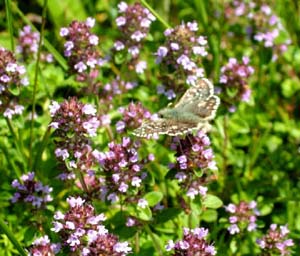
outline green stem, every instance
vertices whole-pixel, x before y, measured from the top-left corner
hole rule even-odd
[[[18,251],[20,255],[24,256],[28,255],[27,254],[23,248],[20,244],[15,237],[13,233],[8,227],[2,219],[0,219],[0,229],[2,232],[0,233],[4,233],[15,247]]]
[[[149,226],[150,225],[145,224],[147,225],[144,225],[144,227],[146,231],[150,236],[152,240],[154,246],[158,254],[158,255],[162,256],[163,254],[162,250],[159,243],[156,239],[154,235]]]
[[[219,51],[219,39],[214,35],[212,35],[208,37],[208,43],[210,48],[212,52],[213,58],[213,68],[214,82],[219,81],[220,72],[220,68]]]
[[[213,56],[213,72],[215,80],[219,80],[220,65],[219,56],[220,40],[220,36],[217,37],[216,34],[220,32],[216,31],[213,31],[213,27],[208,24],[208,18],[207,14],[208,12],[206,6],[206,1],[195,1],[196,7],[198,11],[200,21],[203,26],[206,33],[211,35],[206,39],[208,40],[208,44]]]
[[[86,193],[88,195],[89,195],[89,191],[84,179],[82,172],[79,170],[77,171],[80,182],[83,189]]]
[[[136,232],[134,239],[135,239],[135,254],[138,254],[139,252],[139,247],[140,249],[139,244],[140,244],[139,241],[139,232]]]
[[[171,26],[156,12],[145,0],[141,0],[141,3],[147,8],[148,8],[153,15],[167,28],[170,28]]]
[[[209,30],[208,25],[207,10],[206,11],[205,1],[199,0],[201,1],[195,1],[195,2],[199,15],[200,22],[201,22],[205,30]]]
[[[49,126],[45,133],[43,137],[42,141],[39,148],[38,148],[36,156],[33,163],[32,171],[36,172],[38,166],[40,161],[45,148],[47,146],[48,142],[51,133],[51,129]]]
[[[223,157],[223,165],[222,172],[223,170],[222,176],[225,177],[226,177],[227,173],[227,156],[228,140],[229,142],[228,135],[228,116],[227,113],[224,117],[223,125],[224,133],[223,151],[222,153]]]
[[[33,139],[34,141],[33,134],[34,120],[36,99],[37,87],[38,79],[39,67],[41,52],[42,45],[42,41],[44,36],[44,32],[46,17],[47,4],[47,0],[44,0],[44,3],[42,15],[42,22],[40,36],[38,48],[36,65],[35,69],[34,84],[32,98],[32,109],[31,118],[30,133],[29,158],[29,165],[28,163],[29,170],[32,166],[32,155]]]
[[[0,143],[0,153],[2,150],[2,152],[6,158],[7,164],[8,162],[9,170],[13,170],[17,178],[20,179],[20,178],[22,174],[21,170],[17,168],[17,167],[14,162],[10,156],[9,151],[8,153],[7,147],[6,147]]]
[[[13,128],[11,121],[9,118],[5,118],[9,129],[11,134],[13,138],[13,139],[16,149],[20,155],[24,160],[26,160],[26,156],[22,149],[23,149],[23,148],[19,139],[16,133]]]
[[[10,36],[11,49],[14,53],[15,46],[14,45],[13,28],[12,20],[11,5],[11,0],[5,0],[5,5],[7,21],[7,24]]]

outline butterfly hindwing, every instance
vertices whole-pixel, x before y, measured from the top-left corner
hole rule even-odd
[[[132,133],[135,135],[141,137],[150,137],[156,134],[158,135],[161,134],[166,134],[172,136],[174,136],[187,133],[197,128],[198,127],[198,123],[190,123],[178,122],[174,120],[166,119],[159,118],[158,120],[152,121],[148,120],[142,124],[142,126],[137,129]]]

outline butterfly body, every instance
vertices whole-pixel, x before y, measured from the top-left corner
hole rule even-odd
[[[213,119],[215,117],[216,111],[220,103],[220,99],[215,95],[213,93],[213,86],[209,80],[205,79],[201,79],[196,85],[188,89],[176,105],[172,108],[165,108],[159,111],[158,114],[159,118],[154,120],[145,120],[140,127],[133,132],[134,135],[141,137],[150,137],[154,135],[165,134],[172,136],[182,135],[192,131],[201,129],[206,133],[210,128],[208,121]]]

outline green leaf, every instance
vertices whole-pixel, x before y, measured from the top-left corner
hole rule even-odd
[[[218,216],[217,211],[212,209],[207,209],[209,210],[204,211],[202,217],[201,215],[201,219],[207,222],[213,222],[217,221]]]
[[[189,216],[189,227],[194,228],[198,227],[199,223],[199,215],[196,213],[192,211]]]
[[[215,209],[220,208],[223,204],[222,200],[216,196],[212,195],[208,195],[210,194],[206,195],[204,199],[203,204],[205,207]]]
[[[281,88],[283,96],[287,98],[289,98],[295,94],[300,88],[299,83],[299,81],[296,81],[292,79],[285,79],[281,84]]]
[[[115,63],[120,65],[121,64],[126,60],[126,54],[123,52],[119,52],[115,54],[114,59]]]
[[[238,133],[242,133],[244,134],[249,133],[250,130],[249,125],[246,120],[242,119],[240,116],[236,116],[230,120],[229,127],[230,131]]]
[[[147,205],[145,208],[141,208],[135,205],[131,205],[130,207],[129,205],[127,209],[130,215],[137,218],[138,219],[145,221],[150,221],[152,217],[152,213],[150,208]]]
[[[277,136],[269,136],[269,137],[266,141],[266,145],[268,149],[271,153],[278,149],[278,148],[282,143],[283,142],[281,138]]]
[[[5,222],[1,219],[0,220],[0,229],[1,233],[4,233],[9,239],[12,244],[13,244],[20,254],[25,256],[27,255],[25,251],[22,247],[21,245],[14,235],[14,234],[8,227]]]
[[[10,86],[12,87],[8,87],[10,88],[8,89],[14,96],[18,96],[20,93],[20,88],[17,86]]]
[[[159,203],[162,199],[163,198],[163,194],[161,192],[157,191],[155,191],[147,193],[144,197],[148,202],[149,206],[153,207],[154,206]]]
[[[136,217],[141,220],[146,221],[150,221],[152,217],[152,213],[150,208],[148,206],[144,208],[139,208],[138,206],[137,211]]]
[[[260,214],[261,216],[265,216],[271,213],[273,209],[274,205],[271,203],[265,203],[259,208]]]
[[[182,211],[182,209],[174,208],[166,208],[168,209],[164,209],[157,215],[156,220],[158,223],[162,223],[166,222],[170,220],[173,220],[178,217],[178,216]]]

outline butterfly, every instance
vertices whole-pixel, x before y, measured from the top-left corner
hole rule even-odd
[[[209,131],[211,127],[207,121],[214,119],[218,107],[220,103],[220,99],[214,93],[213,84],[207,79],[203,78],[197,82],[195,86],[190,87],[184,94],[178,102],[173,108],[168,107],[163,109],[158,112],[158,118],[153,120],[145,120],[140,127],[133,131],[133,135],[140,137],[150,137],[162,134],[173,136],[182,135],[193,131],[194,130],[202,130],[205,132]]]

